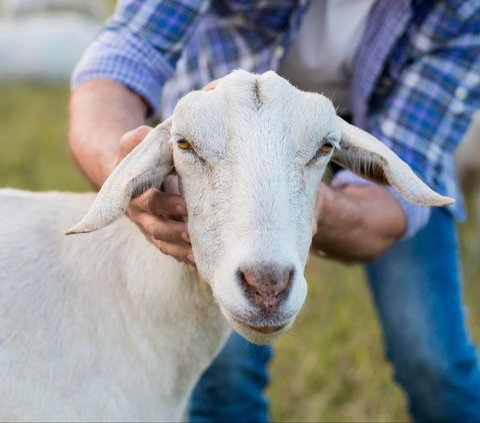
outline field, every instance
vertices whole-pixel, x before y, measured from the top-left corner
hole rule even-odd
[[[294,328],[276,343],[276,354],[272,367],[273,381],[270,388],[274,421],[405,421],[409,419],[402,392],[392,380],[392,368],[385,362],[380,331],[363,276],[361,267],[343,265],[312,257],[308,266],[309,296],[301,316]],[[33,84],[0,85],[0,185],[35,190],[64,190],[83,191],[90,188],[69,157],[66,144],[68,87],[41,86]],[[480,297],[476,277],[480,267],[472,257],[471,246],[475,241],[472,223],[461,227],[464,256],[469,258],[465,267],[465,284],[469,323],[475,340],[480,343]]]

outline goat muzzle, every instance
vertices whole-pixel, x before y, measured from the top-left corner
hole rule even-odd
[[[260,265],[241,266],[237,271],[237,279],[245,295],[252,304],[267,311],[274,310],[287,298],[292,286],[292,284],[295,274],[294,266],[281,266],[273,264],[262,264]]]

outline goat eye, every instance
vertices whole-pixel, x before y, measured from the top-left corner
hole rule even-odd
[[[310,164],[316,163],[319,158],[324,156],[329,153],[333,150],[334,146],[333,144],[327,141],[323,144],[320,147],[316,152],[314,156],[310,159],[307,165],[312,165]]]
[[[180,139],[182,140],[177,141],[177,145],[180,149],[187,150],[191,149],[192,147],[190,143],[185,139]]]
[[[334,147],[332,143],[328,142],[325,142],[320,148],[320,152],[324,154],[330,153]]]

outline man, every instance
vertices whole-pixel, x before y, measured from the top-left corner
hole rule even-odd
[[[301,86],[310,84],[321,90],[330,83],[350,89],[351,105],[341,104],[351,111],[355,124],[364,127],[396,151],[438,192],[459,198],[451,152],[464,133],[475,109],[480,108],[480,3],[476,0],[369,0],[267,1],[196,1],[124,0],[77,67],[73,80],[70,145],[79,166],[96,186],[100,186],[120,159],[149,133],[144,120],[157,112],[162,97],[161,113],[167,117],[179,96],[193,88],[198,88],[238,67],[257,72],[276,69]],[[414,207],[399,199],[392,191],[372,185],[343,170],[336,175],[332,187],[320,185],[317,198],[315,247],[333,257],[372,261],[368,266],[369,280],[385,336],[388,354],[394,365],[396,378],[406,391],[412,416],[418,421],[480,421],[480,375],[475,352],[466,331],[462,309],[458,256],[453,216],[462,218],[462,203],[449,210]],[[267,347],[254,347],[234,335],[195,389],[189,413],[192,421],[267,421],[267,403],[261,393],[268,380],[265,367],[271,353]],[[183,261],[194,262],[185,223],[176,218],[186,215],[185,204],[180,196],[154,189],[131,202],[128,215],[161,251]],[[334,41],[345,31],[350,35],[339,49],[340,59],[322,58],[322,51],[337,51]],[[345,8],[360,7],[346,21]],[[305,43],[313,45],[309,53],[301,52]],[[344,78],[334,79],[344,69]],[[320,35],[315,22],[321,22]]]

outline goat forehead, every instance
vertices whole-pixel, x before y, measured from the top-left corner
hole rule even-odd
[[[292,143],[295,148],[302,148],[311,139],[318,139],[336,130],[335,111],[330,101],[322,95],[300,91],[284,79],[272,72],[268,72],[262,75],[257,75],[242,71],[236,71],[220,81],[215,89],[206,92],[198,91],[190,93],[179,102],[175,110],[172,131],[203,144],[208,148],[223,150],[233,143],[258,142],[264,143],[270,141],[278,143],[280,139],[287,143]]]
[[[230,109],[249,117],[254,116],[260,117],[263,121],[267,118],[272,122],[284,121],[289,123],[294,122],[303,126],[322,125],[322,121],[327,123],[335,112],[330,100],[320,94],[304,92],[298,89],[273,72],[267,72],[262,75],[250,74],[246,72],[239,71],[231,74],[219,83],[217,89],[218,94],[226,98]],[[321,122],[315,122],[311,117],[320,117]]]

